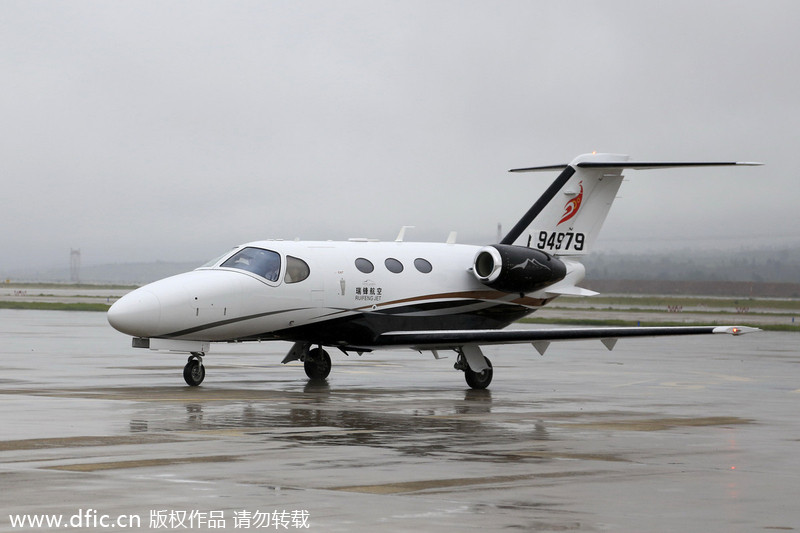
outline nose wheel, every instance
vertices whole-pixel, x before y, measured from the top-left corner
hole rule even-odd
[[[190,386],[198,386],[203,382],[205,375],[205,369],[202,363],[202,354],[193,353],[189,358],[187,363],[184,368],[183,375],[185,382]]]

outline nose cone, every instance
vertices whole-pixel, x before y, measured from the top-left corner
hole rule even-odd
[[[128,335],[139,337],[149,337],[156,334],[161,319],[161,304],[155,294],[143,288],[129,293],[112,305],[107,314],[108,323],[117,330]]]

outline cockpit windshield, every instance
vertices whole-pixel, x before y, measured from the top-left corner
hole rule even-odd
[[[276,252],[259,248],[250,247],[246,247],[232,256],[219,266],[226,268],[231,268],[248,271],[269,280],[274,282],[278,280],[281,264],[280,255]]]
[[[210,260],[198,268],[209,268],[215,266],[222,259],[228,255],[232,250],[227,251],[227,252],[220,256],[215,257],[215,258]]]

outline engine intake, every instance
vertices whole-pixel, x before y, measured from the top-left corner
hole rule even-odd
[[[566,266],[563,262],[547,253],[539,250],[520,246],[498,244],[485,247],[478,251],[474,260],[473,271],[477,279],[491,288],[510,293],[524,293],[536,291],[560,280],[566,276]]]

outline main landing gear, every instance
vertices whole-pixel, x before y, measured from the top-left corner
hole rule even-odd
[[[463,349],[458,352],[458,358],[453,368],[464,371],[466,383],[473,389],[486,389],[492,381],[493,375],[493,368],[490,360],[481,354],[486,367],[480,371],[476,371],[471,368]]]
[[[320,347],[309,350],[303,359],[305,372],[311,381],[321,381],[326,379],[330,373],[332,365],[330,355]]]
[[[303,361],[305,373],[311,381],[323,381],[327,378],[331,371],[332,364],[329,354],[319,345],[311,350],[312,342],[295,342],[295,343],[281,362],[284,364],[294,361]]]
[[[183,375],[184,379],[189,386],[198,386],[203,382],[205,375],[205,369],[202,360],[203,354],[198,352],[192,352],[185,367],[184,366]]]

